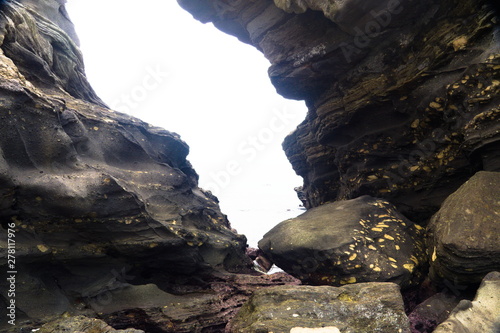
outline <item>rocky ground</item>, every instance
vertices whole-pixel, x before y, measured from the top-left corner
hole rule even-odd
[[[353,332],[500,332],[500,201],[500,96],[500,36],[498,3],[492,0],[390,0],[386,1],[256,0],[178,0],[179,4],[201,22],[211,22],[218,28],[259,49],[271,63],[269,75],[278,92],[285,97],[305,100],[310,111],[302,124],[286,138],[283,147],[296,172],[305,180],[298,194],[308,211],[271,229],[259,243],[260,250],[248,251],[245,237],[234,232],[213,195],[198,187],[196,172],[186,158],[189,148],[178,135],[108,109],[87,83],[77,37],[61,0],[0,1],[0,245],[1,267],[0,294],[0,332]],[[267,276],[252,269],[254,259],[267,268],[273,261],[286,272]]]

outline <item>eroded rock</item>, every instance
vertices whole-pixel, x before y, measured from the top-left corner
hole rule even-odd
[[[186,158],[190,149],[177,134],[150,125],[130,116],[109,110],[95,94],[86,80],[81,53],[73,40],[56,21],[61,13],[62,1],[9,1],[0,3],[0,186],[0,238],[5,241],[9,234],[15,235],[17,281],[16,298],[17,321],[30,320],[38,323],[64,313],[94,315],[100,311],[112,312],[141,306],[134,301],[144,288],[159,288],[155,277],[166,274],[171,279],[184,279],[188,276],[209,275],[215,271],[250,272],[251,262],[245,253],[246,238],[233,232],[227,218],[220,210],[216,198],[197,187],[198,176]],[[0,303],[9,302],[8,283],[4,278],[0,283]],[[1,241],[0,256],[6,260],[8,253],[7,243]],[[149,294],[170,294],[161,288]],[[5,319],[6,307],[2,306],[0,314]],[[1,267],[4,272],[9,270],[4,260]],[[128,291],[130,297],[117,300]]]
[[[463,285],[478,284],[487,273],[494,270],[500,270],[500,201],[500,172],[478,172],[455,192],[446,199],[441,208],[433,217],[428,227],[429,251],[431,271],[431,277],[437,280],[446,280]]]
[[[425,265],[426,259],[423,237],[423,229],[407,219],[396,211],[393,206],[384,200],[364,196],[356,199],[331,203],[311,209],[298,217],[282,222],[268,232],[259,243],[259,247],[277,266],[306,283],[318,285],[339,285],[360,282],[395,282],[405,287],[418,283],[422,275],[422,269]]]
[[[341,287],[319,286],[288,286],[267,288],[257,291],[243,307],[235,318],[230,324],[230,332],[238,333],[263,332],[288,333],[292,330],[300,332],[299,328],[317,329],[303,332],[331,332],[364,333],[382,332],[387,333],[410,333],[408,320],[405,314],[402,300],[398,285],[391,283],[361,283]],[[324,329],[330,327],[329,331]]]
[[[498,4],[492,0],[427,0],[423,1],[397,0],[378,1],[264,0],[253,1],[179,0],[180,4],[202,22],[213,22],[216,27],[253,45],[262,52],[271,63],[269,75],[278,92],[285,97],[305,100],[309,109],[306,119],[284,142],[283,147],[296,172],[304,179],[303,193],[306,208],[316,207],[328,202],[350,199],[365,195],[387,199],[414,222],[426,224],[447,197],[478,170],[499,170],[499,77]]]

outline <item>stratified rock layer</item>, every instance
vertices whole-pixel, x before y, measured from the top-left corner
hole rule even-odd
[[[500,172],[478,172],[455,192],[446,199],[441,208],[432,218],[428,228],[428,248],[431,266],[431,277],[437,280],[445,279],[462,285],[478,284],[488,272],[500,269]]]
[[[397,285],[392,283],[362,283],[341,287],[286,286],[268,288],[257,291],[243,307],[238,314],[230,324],[230,332],[239,333],[270,332],[279,333],[300,332],[299,328],[314,328],[331,327],[333,333],[335,326],[340,332],[351,333],[371,333],[375,332],[394,333],[410,333],[408,320],[404,312],[403,302]]]
[[[116,291],[138,279],[143,286],[155,285],[154,277],[163,274],[172,279],[214,271],[244,271],[251,263],[245,254],[246,238],[232,231],[226,216],[221,213],[216,198],[197,187],[197,174],[186,159],[189,149],[177,134],[152,126],[132,117],[109,110],[95,94],[85,78],[81,54],[74,41],[63,29],[72,30],[63,24],[56,25],[64,8],[59,1],[1,2],[0,19],[0,204],[2,272],[17,271],[16,310],[18,322],[24,319],[38,320],[63,314],[96,313]],[[3,278],[0,282],[0,304],[11,299],[7,294],[10,282]],[[7,268],[7,237],[15,239],[15,262],[10,260]],[[120,309],[141,306],[131,301],[122,301]],[[2,305],[1,316],[5,318],[6,307]]]
[[[423,238],[423,228],[410,221],[396,211],[393,206],[384,200],[364,196],[356,199],[331,203],[316,207],[295,218],[282,222],[268,232],[259,243],[259,247],[277,266],[306,283],[318,285],[326,284],[337,285],[360,282],[395,282],[405,287],[417,284],[420,280],[427,262]]]
[[[315,207],[327,202],[355,198],[365,194],[384,198],[396,205],[398,210],[417,222],[425,222],[438,208],[442,201],[478,170],[500,170],[499,135],[500,44],[498,38],[497,2],[490,0],[449,0],[325,1],[317,0],[283,1],[259,0],[255,1],[179,0],[180,4],[203,22],[211,21],[218,28],[258,48],[271,63],[269,75],[278,92],[286,97],[306,100],[309,110],[306,120],[284,141],[284,149],[296,172],[304,178],[304,202],[307,208]]]

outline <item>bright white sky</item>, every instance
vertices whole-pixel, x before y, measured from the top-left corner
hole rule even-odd
[[[269,63],[257,50],[218,30],[210,24],[204,25],[194,19],[173,0],[68,0],[67,8],[79,35],[89,80],[98,94],[112,109],[128,113],[156,126],[178,133],[190,147],[189,159],[200,176],[200,187],[211,190],[220,199],[222,211],[227,214],[234,228],[248,237],[250,246],[254,246],[264,233],[282,220],[298,215],[300,203],[293,188],[302,184],[301,178],[295,175],[281,148],[283,138],[305,118],[306,108],[303,102],[286,100],[277,94],[267,75]]]

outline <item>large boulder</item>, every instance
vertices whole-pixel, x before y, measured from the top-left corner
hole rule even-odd
[[[496,333],[500,332],[500,272],[490,272],[483,280],[473,301],[466,300],[462,300],[453,311],[447,320],[437,327],[433,333]]]
[[[431,277],[438,281],[445,279],[454,283],[466,285],[471,284],[479,284],[481,280],[489,271],[500,270],[500,172],[478,172],[455,192],[446,199],[441,208],[433,217],[428,227],[428,243],[431,271]]]
[[[260,333],[319,332],[371,333],[375,332],[394,333],[410,333],[408,320],[404,312],[403,302],[397,285],[392,283],[361,283],[341,287],[319,286],[291,286],[275,287],[258,290],[242,308],[229,326],[232,333]]]
[[[160,284],[157,278],[162,275],[164,289],[166,280],[182,281],[171,285],[182,285],[186,279],[217,271],[245,272],[252,263],[245,254],[246,238],[233,232],[225,215],[220,211],[217,199],[197,186],[198,176],[187,159],[189,147],[177,134],[150,125],[130,116],[107,109],[88,84],[84,72],[82,56],[60,14],[64,12],[61,0],[43,1],[1,1],[0,7],[0,140],[0,252],[2,273],[9,271],[9,279],[0,280],[0,316],[6,318],[7,306],[14,300],[16,320],[40,320],[65,313],[96,315],[101,305],[118,298],[116,291],[131,284],[152,285]],[[138,306],[133,302],[122,301],[120,309]],[[15,288],[15,297],[8,291]]]
[[[422,269],[427,264],[423,239],[423,228],[412,222],[396,211],[392,205],[385,200],[364,196],[356,199],[331,203],[316,207],[297,217],[282,222],[266,233],[259,243],[260,248],[277,266],[306,283],[318,285],[340,285],[359,282],[395,282],[405,287],[418,283],[422,274]]]

